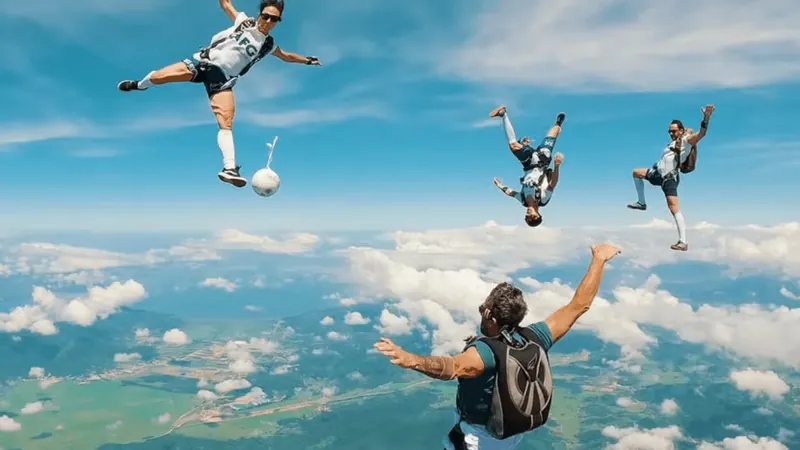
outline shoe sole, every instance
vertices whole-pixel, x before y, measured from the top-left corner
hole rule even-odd
[[[505,108],[506,107],[502,106],[500,107],[499,107],[490,113],[490,118],[498,117],[501,116],[500,110],[501,112],[502,110],[504,114],[505,112]]]
[[[648,208],[644,207],[640,207],[629,205],[627,205],[627,207],[628,209],[637,210],[645,211]]]
[[[246,186],[247,183],[245,179],[240,177],[239,178],[228,175],[222,172],[218,173],[218,177],[221,181],[232,185],[239,188]]]
[[[123,81],[118,83],[117,88],[119,91],[124,92],[143,91],[147,90],[145,89],[124,89],[123,90],[122,85],[125,81]]]

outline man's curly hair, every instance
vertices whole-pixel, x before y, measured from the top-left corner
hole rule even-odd
[[[509,283],[505,282],[496,286],[489,294],[484,304],[500,327],[507,326],[514,327],[519,326],[527,313],[527,305],[524,299],[522,291],[518,288]]]

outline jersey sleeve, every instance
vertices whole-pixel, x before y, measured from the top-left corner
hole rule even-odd
[[[540,321],[535,323],[528,326],[529,329],[534,332],[539,339],[544,348],[545,351],[549,351],[553,344],[553,340],[551,332],[548,326],[544,321]]]
[[[484,365],[484,373],[496,370],[496,364],[493,353],[490,347],[485,342],[477,341],[470,345],[470,346],[475,348],[478,352],[481,358]]]
[[[246,20],[249,18],[244,12],[239,12],[236,17],[234,21],[234,27],[238,27],[240,25]]]

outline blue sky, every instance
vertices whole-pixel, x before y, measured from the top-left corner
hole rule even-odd
[[[215,175],[221,164],[214,123],[201,85],[171,85],[127,95],[116,92],[115,83],[187,57],[230,23],[214,1],[150,0],[118,4],[96,0],[7,2],[0,6],[2,101],[12,106],[0,112],[0,159],[6,171],[0,182],[0,229],[75,229],[113,231],[207,230],[233,226],[244,230],[301,229],[305,231],[470,226],[491,220],[518,225],[524,210],[493,188],[495,175],[511,186],[519,175],[519,165],[507,151],[499,121],[486,123],[487,113],[499,103],[508,104],[518,135],[543,136],[558,111],[569,114],[557,147],[566,157],[558,192],[544,213],[548,225],[618,225],[669,217],[658,189],[646,190],[652,210],[638,215],[623,208],[635,196],[630,169],[652,165],[667,141],[667,124],[676,117],[697,128],[704,103],[718,106],[709,133],[701,145],[697,171],[681,180],[681,200],[688,223],[777,223],[796,219],[796,212],[776,194],[798,192],[798,85],[792,82],[800,72],[797,61],[797,15],[786,1],[776,0],[757,11],[720,1],[709,2],[675,29],[656,16],[687,5],[678,0],[653,4],[601,0],[594,8],[577,8],[574,1],[552,10],[542,2],[508,0],[494,4],[469,0],[436,5],[416,0],[401,3],[306,0],[288,1],[283,21],[273,33],[283,49],[321,57],[323,68],[286,64],[272,57],[263,61],[237,85],[238,108],[235,129],[237,156],[247,178],[266,161],[264,143],[279,135],[274,167],[284,180],[280,193],[269,200],[218,182]],[[234,6],[253,15],[257,2],[237,0]]]

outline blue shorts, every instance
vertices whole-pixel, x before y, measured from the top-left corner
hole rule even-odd
[[[672,196],[677,197],[678,195],[679,175],[675,174],[664,178],[655,165],[652,168],[648,169],[645,177],[650,184],[656,186],[660,186],[666,197],[667,196]]]
[[[529,163],[534,154],[543,150],[547,150],[550,154],[550,158],[552,158],[552,153],[557,139],[553,137],[545,137],[536,149],[535,149],[528,145],[525,145],[521,148],[517,150],[512,150],[513,155],[520,161],[524,169]],[[549,159],[547,162],[549,166]]]
[[[197,83],[201,83],[204,85],[206,92],[209,97],[219,92],[231,89],[235,86],[238,77],[229,78],[222,69],[204,60],[199,60],[193,57],[185,59],[182,61],[191,72],[193,76],[190,82]]]

